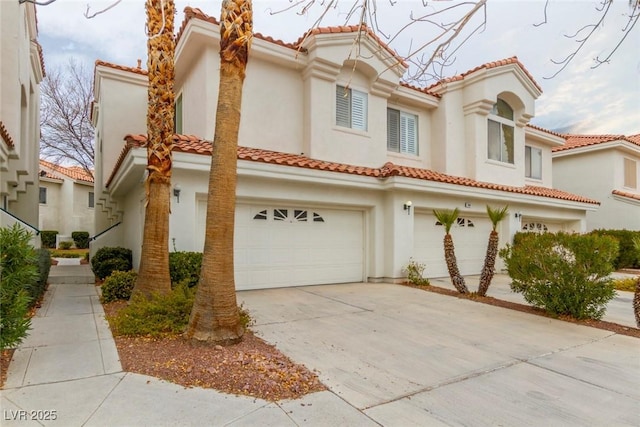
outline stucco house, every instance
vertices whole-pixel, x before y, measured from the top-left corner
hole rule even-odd
[[[95,202],[93,184],[93,177],[82,168],[75,166],[68,167],[56,164],[40,159],[39,210],[39,229],[44,230],[54,230],[58,231],[59,240],[71,240],[71,234],[75,231],[85,231],[93,236],[94,230],[94,210]]]
[[[355,62],[349,56],[358,27],[319,28],[292,44],[255,34],[245,83],[239,140],[235,248],[237,289],[366,281],[393,281],[405,276],[402,270],[411,258],[426,264],[425,277],[447,276],[442,243],[445,231],[432,214],[433,209],[461,209],[460,219],[452,231],[462,274],[479,274],[491,226],[484,207],[509,205],[510,214],[499,228],[503,244],[521,229],[586,230],[586,214],[599,206],[595,200],[552,188],[552,149],[565,143],[562,137],[529,125],[542,90],[516,57],[489,63],[425,88],[412,87],[400,81],[407,68],[400,58],[370,31],[364,29],[361,58]],[[120,223],[94,242],[92,249],[117,243],[133,249],[135,266],[139,261],[144,217],[146,149],[146,72],[141,69],[96,61],[93,120],[96,131],[96,218],[96,232]],[[170,250],[202,251],[210,154],[218,91],[218,66],[219,27],[216,19],[188,7],[176,43],[176,133],[173,165]]]
[[[40,83],[44,77],[45,70],[41,47],[37,41],[36,9],[34,4],[15,1],[1,1],[0,6],[0,205],[0,226],[9,226],[19,221],[33,232],[37,231],[38,219],[39,178],[38,173],[40,126]],[[33,239],[37,246],[39,239]]]
[[[619,135],[564,135],[566,141],[563,145],[554,147],[552,151],[553,171],[553,184],[557,188],[585,195],[600,202],[599,210],[587,212],[587,229],[619,229],[640,230],[640,134],[631,136]]]

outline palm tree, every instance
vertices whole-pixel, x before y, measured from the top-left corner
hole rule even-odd
[[[449,210],[434,210],[433,212],[438,221],[445,227],[444,248],[444,253],[447,266],[450,277],[454,286],[460,293],[464,294],[468,293],[468,289],[462,276],[459,271],[455,254],[455,249],[450,231],[452,226],[456,221],[459,215],[459,211],[456,207],[453,211]]]
[[[486,207],[488,216],[492,223],[492,230],[490,233],[485,259],[479,282],[478,295],[485,297],[495,272],[495,266],[496,256],[498,251],[499,237],[497,230],[497,225],[508,215],[508,205],[501,209],[494,209],[487,205]]]
[[[219,90],[209,183],[205,238],[201,274],[186,334],[189,338],[221,344],[230,344],[240,341],[244,332],[240,319],[235,292],[234,269],[234,229],[237,171],[237,151],[243,83],[252,36],[252,3],[247,0],[222,0],[220,27],[221,34],[220,49],[220,75]]]
[[[133,293],[149,296],[153,293],[165,294],[171,291],[168,250],[169,234],[170,194],[172,166],[172,157],[174,122],[174,62],[175,42],[173,34],[175,7],[173,0],[147,0],[146,5],[148,33],[148,69],[147,156],[146,204],[140,267]]]

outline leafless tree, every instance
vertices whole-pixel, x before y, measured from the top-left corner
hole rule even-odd
[[[71,164],[80,166],[93,176],[94,160],[94,130],[91,123],[90,114],[93,97],[91,74],[82,66],[71,60],[66,66],[48,70],[47,75],[41,85],[41,136],[40,147],[41,155],[55,163]]]

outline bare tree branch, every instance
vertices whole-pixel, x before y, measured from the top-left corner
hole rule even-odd
[[[94,130],[91,124],[90,114],[93,97],[91,75],[83,66],[71,61],[63,68],[49,70],[41,85],[41,134],[40,149],[41,155],[58,164],[70,163],[81,166],[87,173],[93,175],[94,149]]]
[[[104,13],[118,5],[123,0],[115,0],[115,2],[110,5],[109,6],[94,13],[90,14],[89,13],[90,9],[90,5],[88,4],[87,4],[85,13],[84,14],[85,18],[90,19],[91,19],[103,13]]]

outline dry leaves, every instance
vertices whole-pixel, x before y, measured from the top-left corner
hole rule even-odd
[[[326,389],[315,374],[302,365],[296,364],[274,347],[247,331],[241,343],[227,347],[218,346],[190,341],[176,336],[159,339],[144,337],[114,337],[122,366],[125,371],[138,373],[159,378],[188,387],[212,388],[223,392],[251,396],[271,401],[298,398],[306,394]],[[111,303],[104,306],[108,315],[112,315],[123,304]]]

